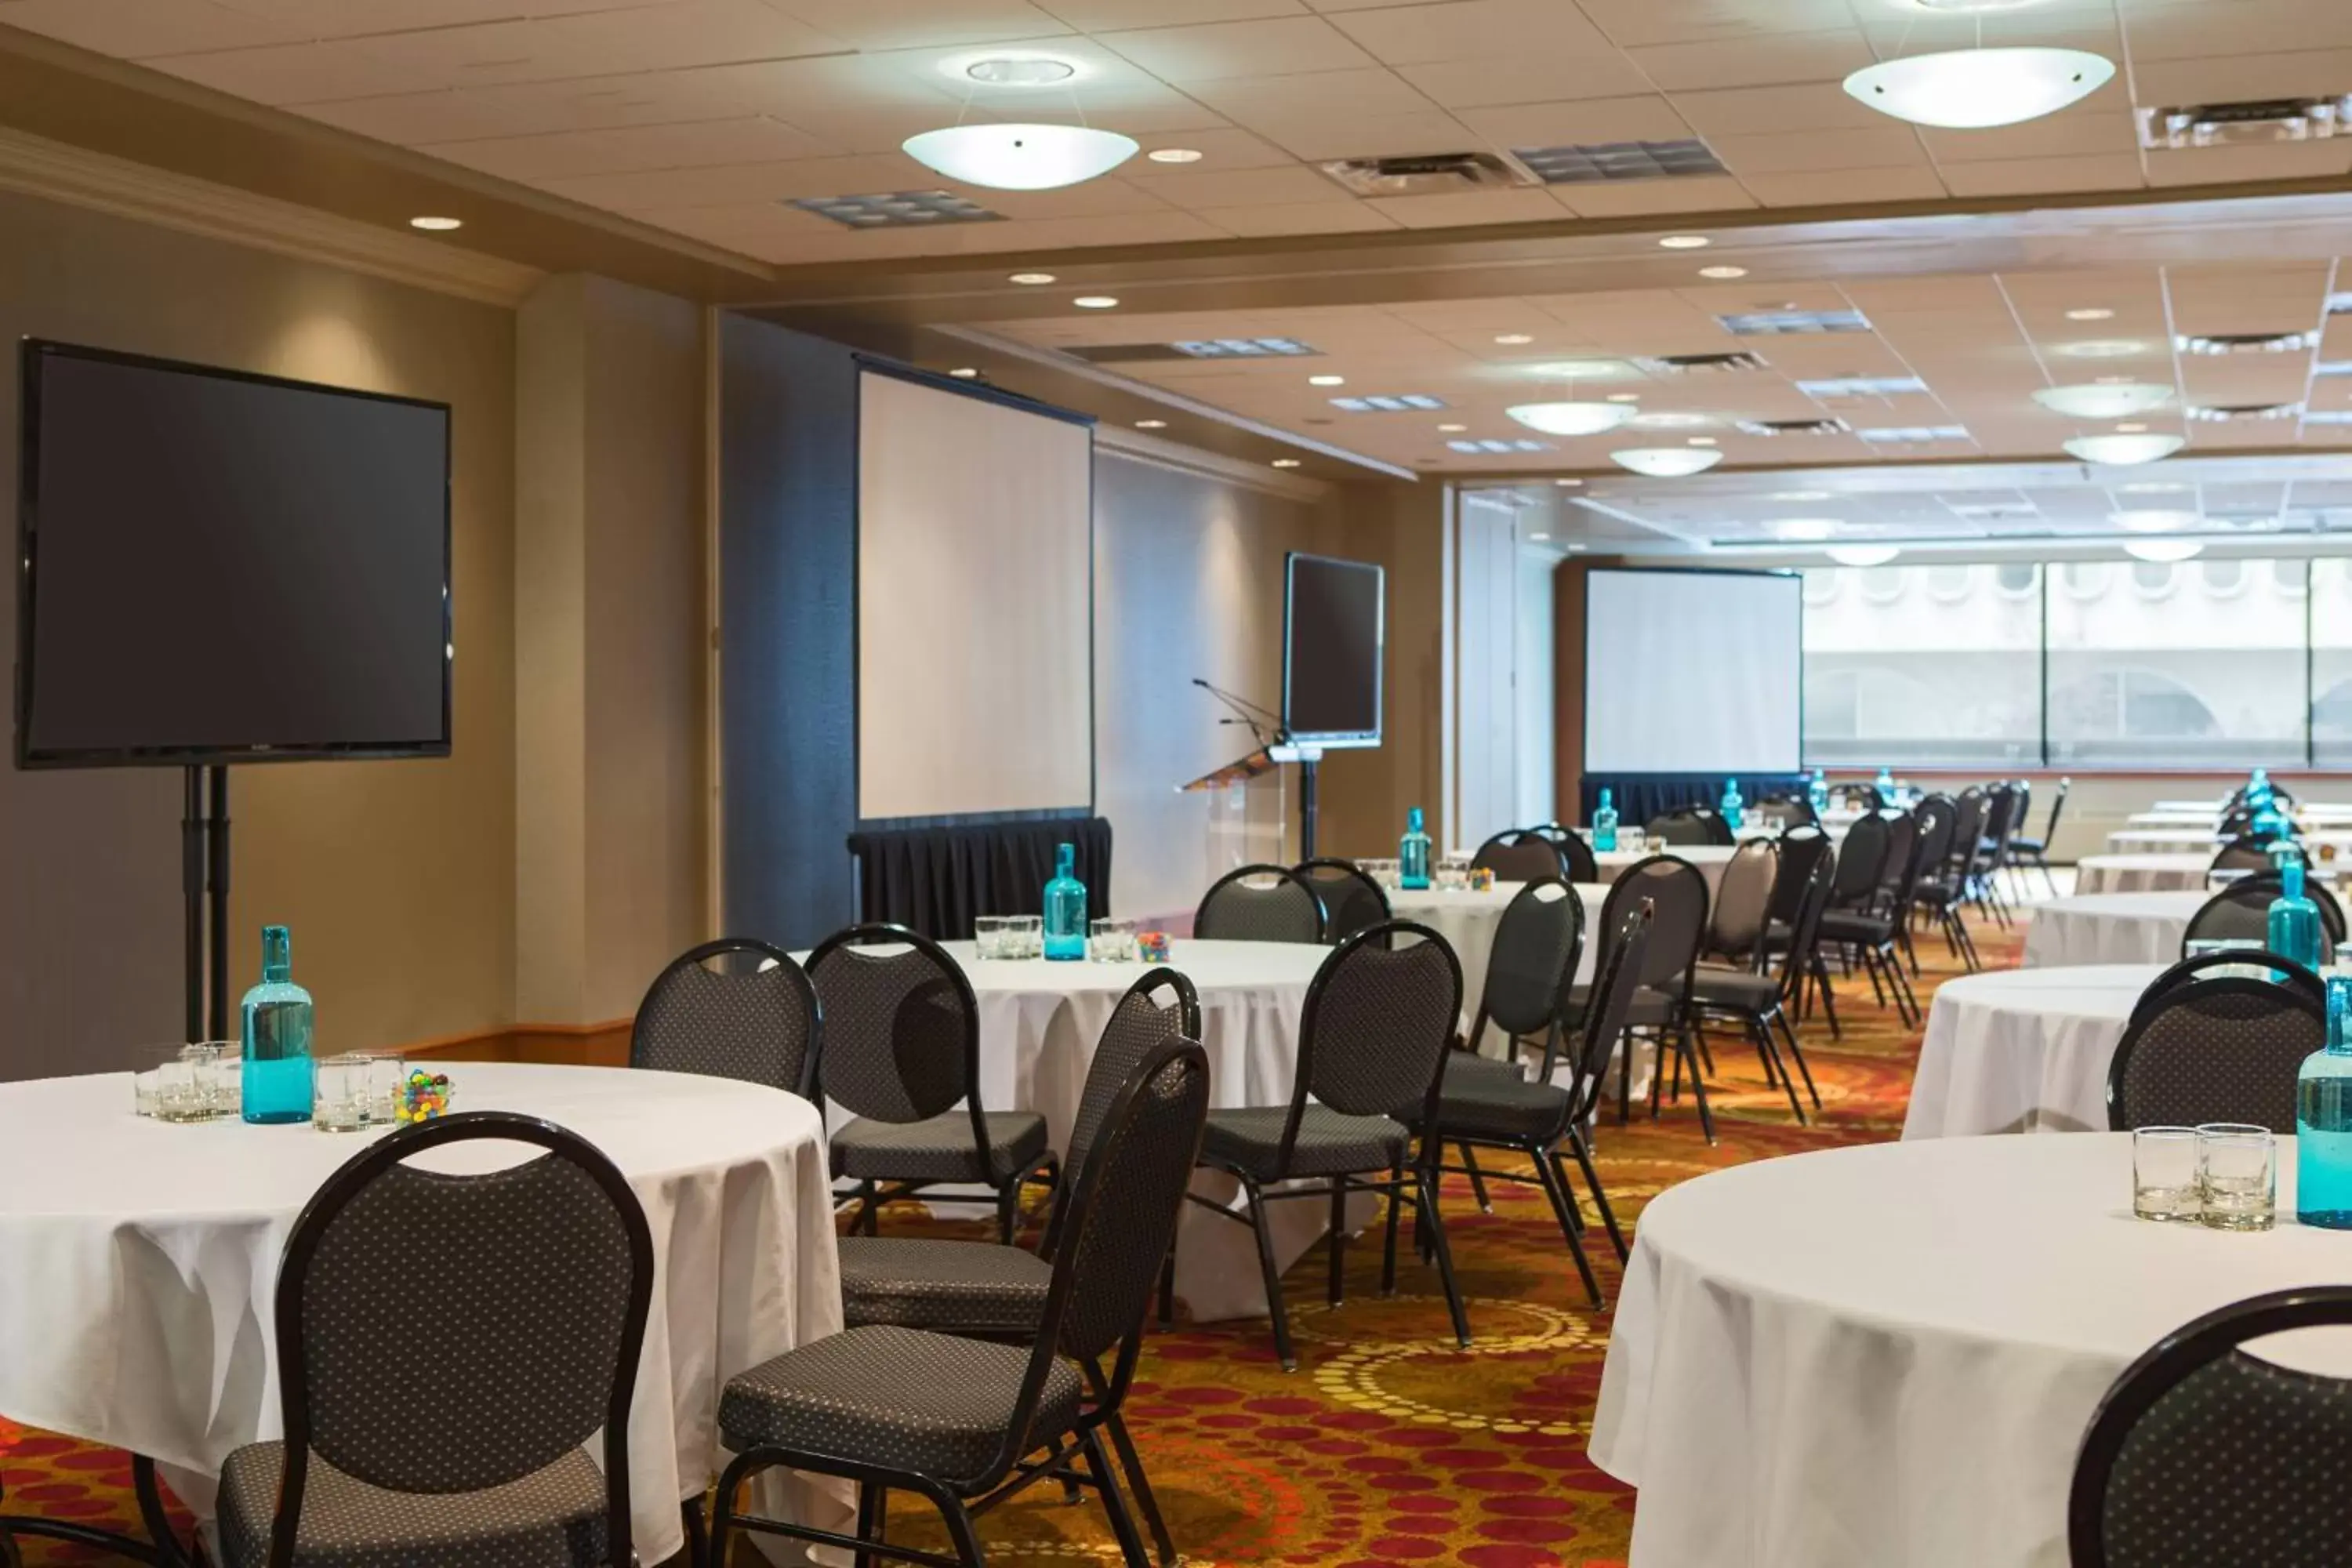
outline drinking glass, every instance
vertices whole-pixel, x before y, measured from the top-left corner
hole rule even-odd
[[[1358,862],[1360,868],[1376,881],[1384,890],[1394,891],[1398,889],[1401,879],[1401,864],[1398,859],[1391,858],[1361,860]]]
[[[1013,959],[1035,959],[1043,956],[1043,920],[1041,915],[1017,915],[1006,917],[1006,935],[1003,956]]]
[[[183,1055],[197,1064],[199,1079],[209,1114],[215,1119],[235,1119],[241,1114],[242,1067],[241,1042],[206,1042],[184,1048]]]
[[[2134,1130],[2132,1140],[2134,1214],[2139,1218],[2165,1222],[2185,1222],[2199,1219],[2201,1208],[2199,1172],[2200,1136],[2192,1127],[2154,1126]]]
[[[2269,1129],[2248,1124],[2208,1123],[2196,1128],[2202,1224],[2209,1227],[2239,1231],[2267,1231],[2273,1226],[2275,1207],[2275,1145]]]
[[[371,1125],[369,1092],[371,1065],[367,1058],[351,1053],[321,1058],[315,1065],[313,1125],[322,1131],[358,1131]]]
[[[390,1126],[397,1122],[399,1104],[407,1073],[405,1059],[397,1053],[366,1053],[364,1102],[371,1123]]]
[[[1448,855],[1441,858],[1438,865],[1437,885],[1443,890],[1460,890],[1467,887],[1470,866],[1469,858],[1457,855]]]
[[[997,960],[1007,956],[1006,932],[1009,922],[1005,916],[979,916],[974,920],[977,957],[982,960]]]
[[[184,1056],[184,1047],[157,1067],[158,1081],[155,1116],[159,1121],[176,1123],[197,1122],[211,1117],[199,1063]]]
[[[1137,948],[1135,927],[1133,921],[1113,919],[1097,919],[1090,925],[1089,956],[1097,963],[1131,963],[1136,961]]]
[[[162,1074],[160,1068],[150,1068],[133,1072],[134,1114],[141,1117],[156,1118],[160,1111]]]

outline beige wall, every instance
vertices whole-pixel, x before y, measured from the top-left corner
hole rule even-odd
[[[38,200],[0,195],[0,338],[29,334],[450,402],[454,408],[455,756],[446,761],[260,765],[234,772],[233,991],[258,973],[257,927],[287,922],[295,935],[296,974],[319,996],[321,1047],[343,1050],[501,1026],[514,1017],[513,338],[511,311]],[[159,770],[29,773],[0,769],[0,1079],[121,1067],[181,1033],[180,776]],[[15,473],[16,375],[0,374],[0,472]]]

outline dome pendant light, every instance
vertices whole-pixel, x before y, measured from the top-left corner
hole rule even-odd
[[[2171,399],[2173,393],[2171,386],[2147,383],[2125,383],[2047,387],[2032,394],[2034,401],[2049,410],[2073,417],[2090,419],[2122,419],[2158,408]]]
[[[2048,47],[2001,47],[1938,52],[1885,61],[1853,72],[1843,83],[1847,94],[1877,110],[1907,122],[1948,129],[1978,129],[2015,124],[2048,116],[2082,100],[2111,80],[2116,68],[2106,58],[2086,51]]]
[[[2086,462],[2106,466],[2135,466],[2160,460],[2180,450],[2186,444],[2184,437],[2164,434],[2115,434],[2075,437],[2063,443],[2064,451]]]
[[[1612,460],[1633,473],[1654,478],[1673,478],[1692,476],[1713,468],[1722,461],[1724,455],[1719,448],[1662,447],[1624,449],[1611,453]]]
[[[917,133],[903,143],[905,153],[945,177],[968,184],[1007,190],[1044,190],[1074,184],[1103,175],[1138,153],[1140,145],[1132,138],[1112,132],[1081,126],[1034,123],[975,123]]]
[[[1542,433],[1563,437],[1577,437],[1599,434],[1618,428],[1627,423],[1636,412],[1632,405],[1570,401],[1517,405],[1505,410],[1517,422]]]

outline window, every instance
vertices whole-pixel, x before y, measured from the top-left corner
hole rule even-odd
[[[1863,596],[1875,605],[1887,605],[1897,603],[1904,595],[1910,574],[1908,569],[1900,567],[1863,569],[1859,574]]]
[[[2042,569],[2033,563],[2020,562],[2006,562],[1996,568],[1996,584],[2004,595],[2012,598],[2039,597],[2042,584]]]
[[[2246,562],[2237,559],[2214,559],[2202,562],[2199,569],[2206,593],[2211,597],[2220,598],[2231,597],[2242,591],[2250,579]]]
[[[2136,562],[2131,570],[2132,580],[2135,587],[2142,596],[2150,599],[2161,599],[2170,596],[2176,585],[2176,571],[2174,565],[2167,563]]]
[[[2319,767],[2352,768],[2352,560],[2325,559],[2300,563],[2308,594],[2308,616],[2311,634],[2311,682],[2313,697],[2311,739],[2313,763]]]
[[[2273,591],[2284,597],[2300,599],[2307,595],[2313,574],[2313,563],[2308,559],[2275,560],[2269,563],[2269,574]]]
[[[1926,574],[1927,589],[1930,595],[1941,603],[1955,604],[1966,601],[1974,590],[1977,573],[1974,568],[1969,566],[1938,565],[1928,568]]]
[[[2061,579],[2069,596],[2080,600],[2096,599],[2106,593],[2114,576],[2114,563],[2107,562],[2068,562],[2061,570]]]
[[[1825,606],[1836,601],[1843,585],[1844,573],[1839,567],[1807,571],[1803,574],[1803,599],[1808,607]]]
[[[1807,761],[1824,766],[1942,765],[2030,766],[2039,762],[2041,742],[2041,567],[2025,563],[2029,590],[2021,596],[1992,572],[1939,567],[1919,569],[1926,593],[1906,594],[1911,574],[1903,568],[1859,572],[1862,594],[1826,597],[1815,591],[1813,579],[1837,574],[1809,570],[1805,629],[1805,718]]]

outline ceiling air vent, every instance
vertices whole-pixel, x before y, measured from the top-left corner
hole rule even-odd
[[[2219,355],[2305,352],[2315,346],[2320,337],[2316,331],[2281,333],[2182,334],[2175,342],[2179,352],[2200,355]]]
[[[1728,172],[1701,140],[1685,139],[1663,142],[1640,141],[1596,144],[1577,144],[1511,149],[1513,156],[1545,184],[1588,184],[1723,174]]]
[[[1160,362],[1207,359],[1256,359],[1321,356],[1322,351],[1290,338],[1199,340],[1169,342],[1077,345],[1062,350],[1068,356],[1097,363]]]
[[[1718,316],[1718,323],[1729,333],[1743,336],[1864,332],[1873,330],[1866,319],[1857,310],[1811,311],[1775,310]]]
[[[1809,419],[1765,420],[1741,420],[1737,423],[1737,428],[1749,435],[1764,437],[1797,436],[1831,436],[1850,433],[1851,427],[1842,419],[1823,417]]]
[[[1517,163],[1492,153],[1465,153],[1348,159],[1321,163],[1318,167],[1347,189],[1362,197],[1389,197],[1447,194],[1533,184],[1537,179]]]
[[[2195,421],[2213,423],[2248,423],[2291,418],[2303,414],[2303,405],[2297,402],[2277,404],[2193,406],[2187,410],[2187,417]]]
[[[1002,221],[1003,216],[951,192],[940,190],[884,193],[793,199],[784,204],[821,216],[854,229],[924,226],[960,223]]]
[[[1757,371],[1768,368],[1768,363],[1759,355],[1746,352],[1736,352],[1640,357],[1634,363],[1651,374],[1672,374]]]
[[[2208,147],[2321,140],[2352,133],[2352,96],[2339,95],[2328,98],[2269,100],[2145,110],[2140,111],[2142,145],[2150,149],[2185,150]]]

